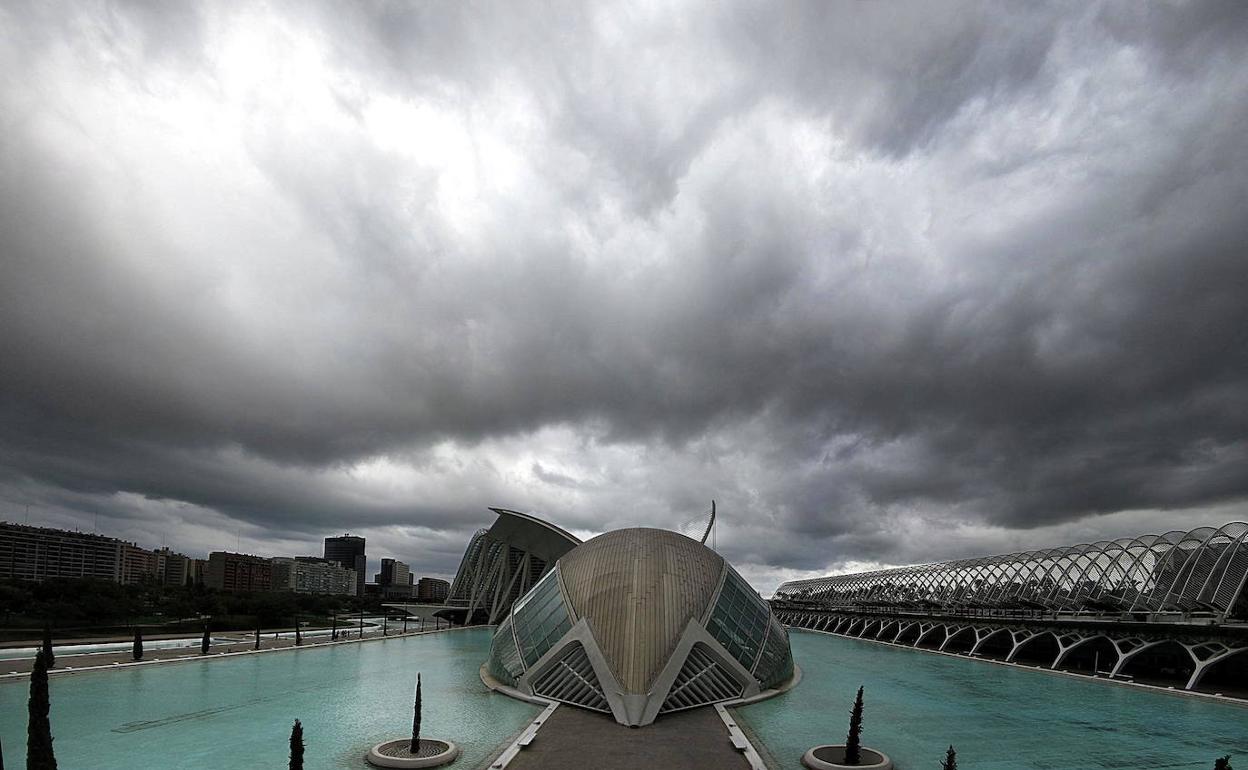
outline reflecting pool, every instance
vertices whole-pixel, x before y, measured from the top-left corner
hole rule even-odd
[[[384,640],[54,676],[51,680],[52,724],[60,767],[122,770],[141,768],[286,767],[290,726],[297,717],[304,724],[307,770],[333,770],[368,767],[362,758],[372,744],[410,732],[415,671],[422,672],[423,734],[459,741],[464,753],[455,765],[470,769],[485,761],[504,739],[523,728],[539,711],[537,707],[486,691],[476,672],[489,653],[491,629],[477,628]],[[27,678],[0,682],[0,731],[6,767],[24,767]]]
[[[960,767],[999,770],[1098,768],[1212,768],[1215,757],[1229,753],[1248,766],[1248,708],[938,655],[835,636],[794,630],[790,633],[794,659],[803,671],[803,681],[791,692],[735,711],[739,721],[751,730],[779,768],[800,768],[800,755],[814,744],[843,742],[856,688],[865,685],[863,743],[891,755],[899,770],[938,768],[949,743],[957,748]]]

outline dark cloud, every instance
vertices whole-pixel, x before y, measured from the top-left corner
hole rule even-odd
[[[1245,516],[1248,485],[1247,153],[1240,135],[1248,115],[1242,3],[1154,4],[826,4],[698,8],[348,5],[6,5],[0,63],[0,515],[78,524],[99,515],[128,537],[198,549],[314,550],[321,536],[350,527],[428,572],[453,573],[463,542],[497,504],[536,511],[584,534],[633,523],[676,527],[719,500],[722,549],[763,587],[804,570],[931,559]]]

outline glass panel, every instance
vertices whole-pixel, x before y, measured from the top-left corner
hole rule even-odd
[[[789,679],[793,673],[793,664],[787,632],[779,621],[772,617],[770,621],[770,629],[756,668],[753,673],[763,688],[773,687]]]
[[[520,656],[515,643],[510,616],[498,628],[492,640],[491,650],[488,669],[492,676],[510,686],[514,686],[516,678],[523,674],[524,668],[520,661]]]
[[[770,615],[768,607],[730,567],[726,579],[708,625],[708,631],[748,670],[752,670],[761,648]]]
[[[559,589],[556,569],[551,570],[532,590],[518,601],[513,608],[512,615],[517,642],[526,668],[532,666],[560,638],[571,628],[571,622]]]

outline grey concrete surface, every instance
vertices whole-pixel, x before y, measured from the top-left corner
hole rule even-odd
[[[572,707],[558,708],[530,744],[508,766],[508,770],[585,770],[636,770],[640,768],[662,768],[666,770],[735,770],[749,770],[749,764],[733,746],[728,731],[714,709],[708,707],[662,716],[652,724],[641,728],[629,728],[616,724],[611,717]]]

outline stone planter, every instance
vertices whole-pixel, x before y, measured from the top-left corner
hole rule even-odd
[[[366,757],[367,762],[375,767],[390,768],[429,768],[448,764],[454,761],[460,752],[458,746],[453,742],[434,739],[421,738],[418,752],[414,756],[410,751],[410,738],[405,738],[381,743],[372,747]]]
[[[864,746],[860,748],[860,763],[856,765],[843,764],[844,758],[844,744],[831,744],[816,746],[810,749],[804,754],[801,760],[803,765],[811,770],[841,770],[845,768],[852,768],[856,770],[892,770],[893,766],[891,759],[881,752]]]

